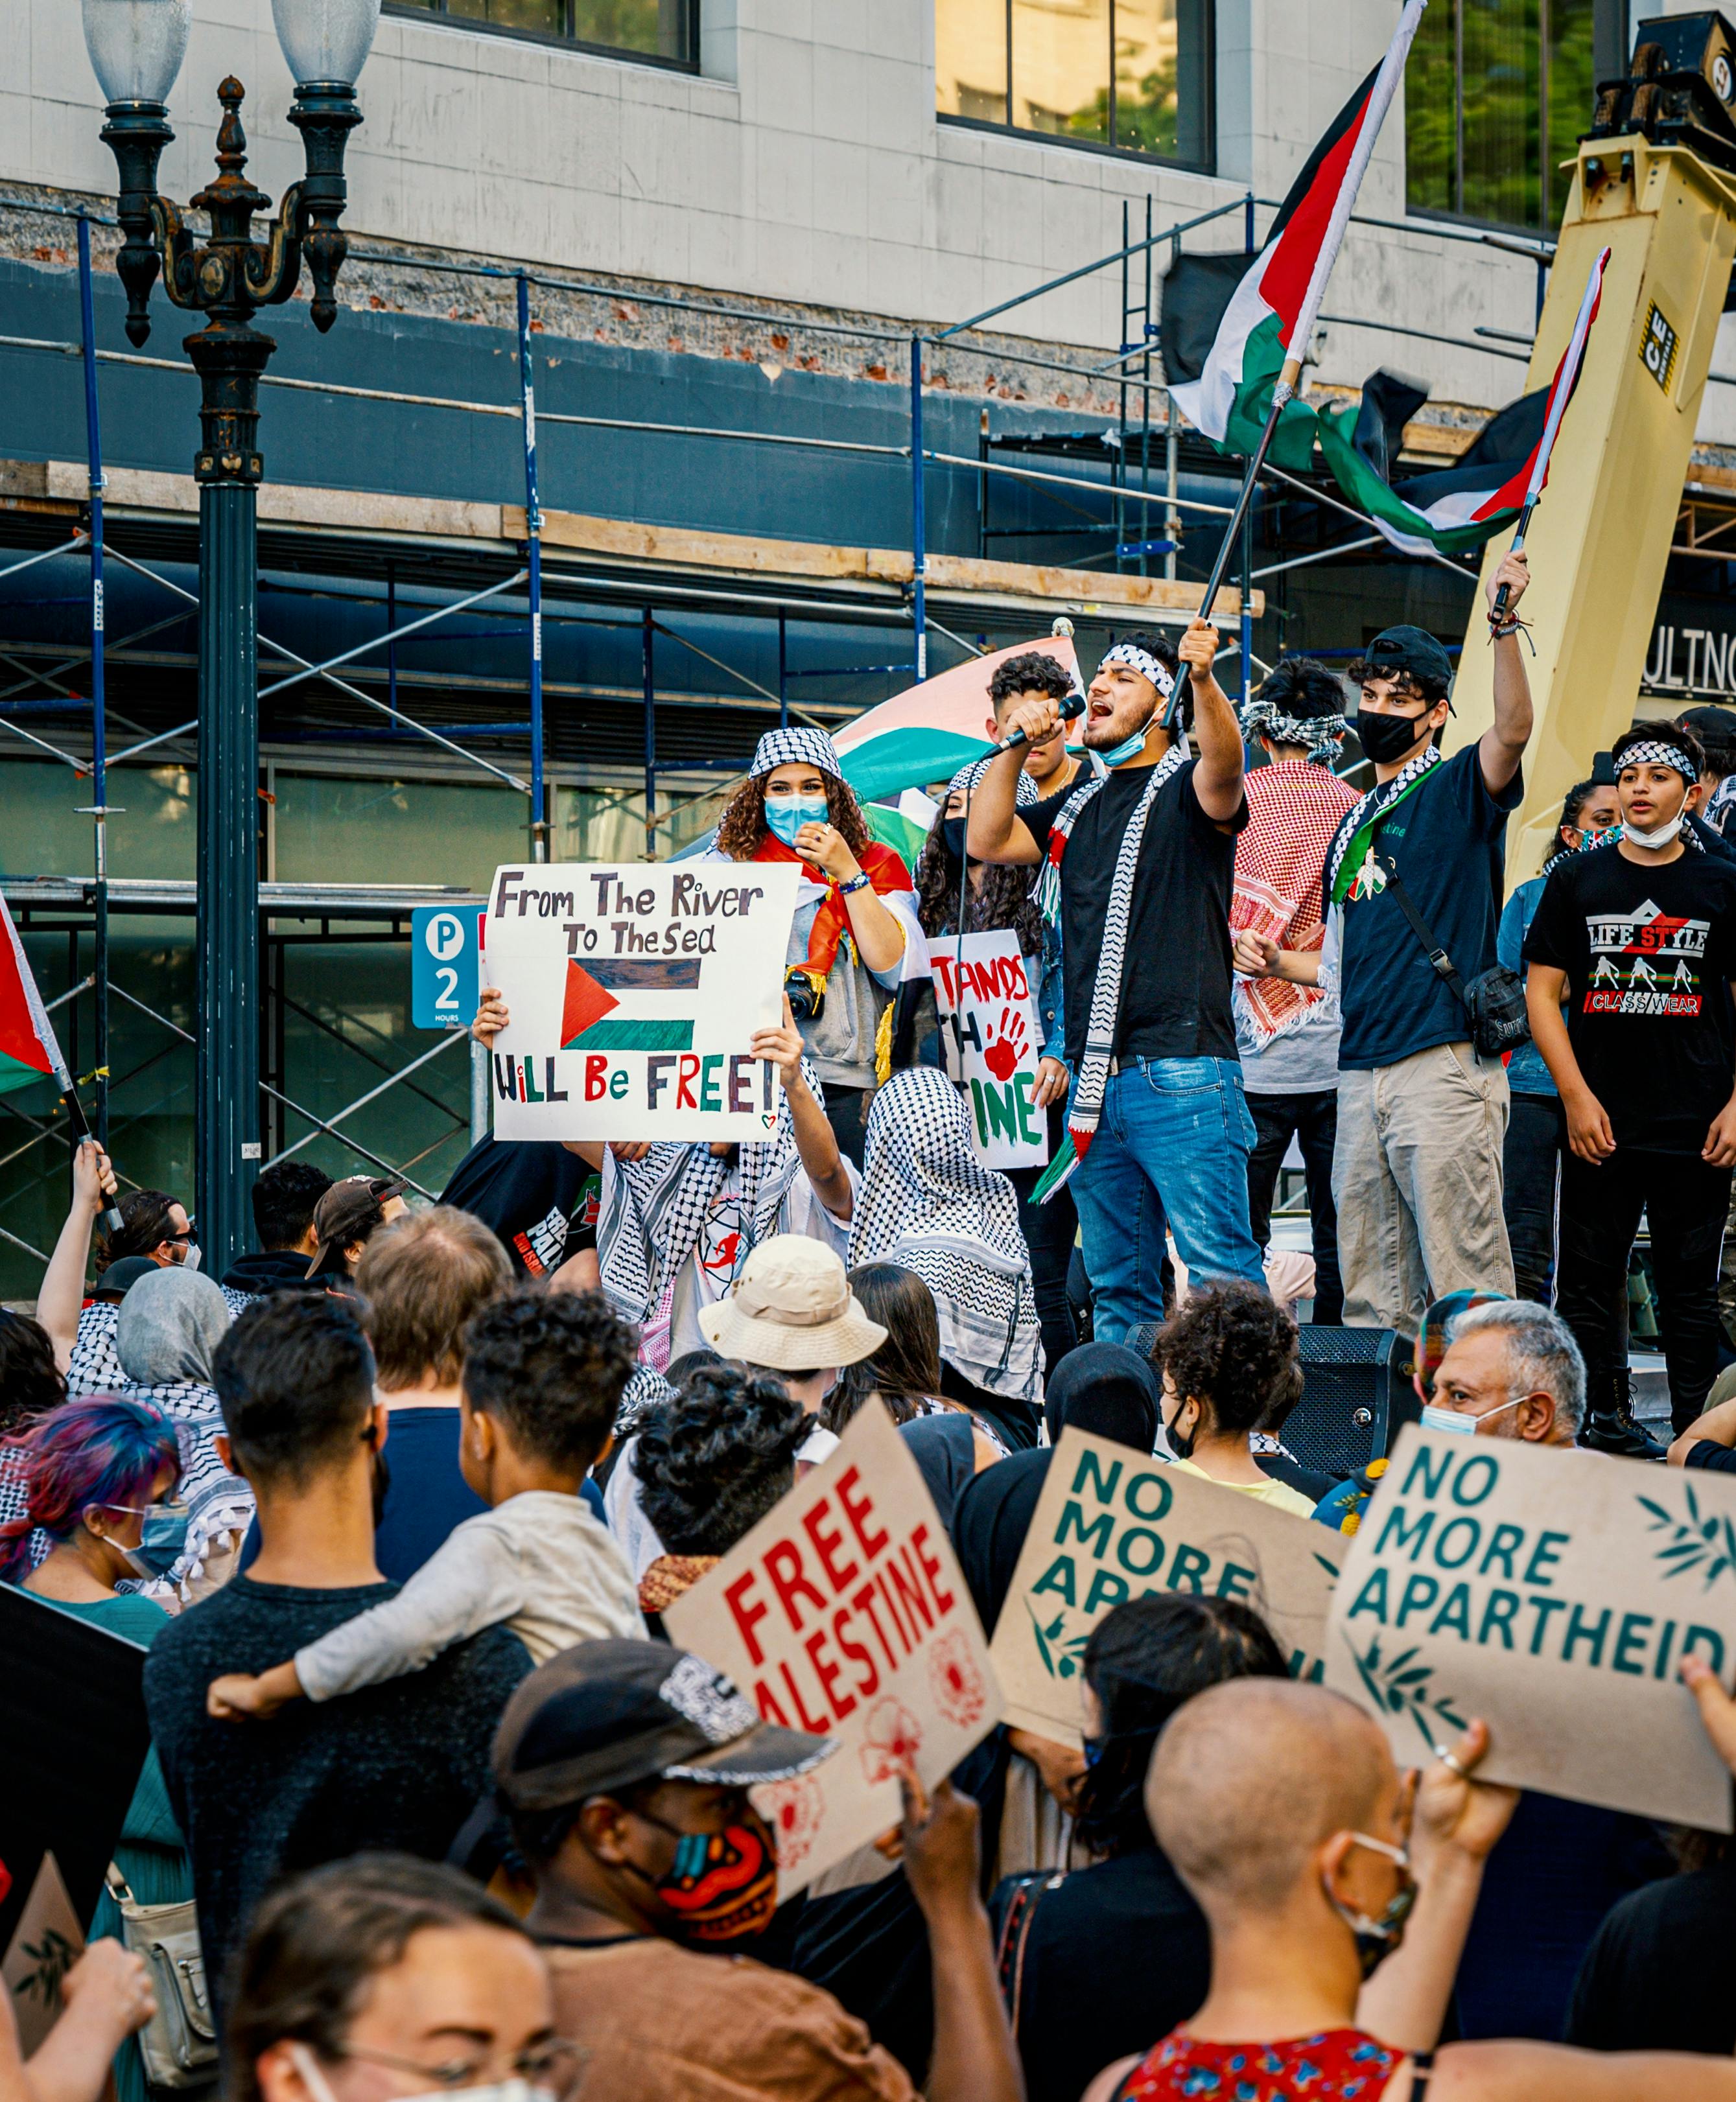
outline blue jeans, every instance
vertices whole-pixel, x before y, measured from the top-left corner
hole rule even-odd
[[[1236,1277],[1264,1285],[1261,1256],[1250,1231],[1247,1163],[1256,1137],[1237,1061],[1199,1058],[1130,1062],[1108,1079],[1101,1118],[1086,1155],[1070,1182],[1080,1217],[1085,1262],[1094,1290],[1094,1335],[1101,1341],[1121,1341],[1132,1326],[1164,1319],[1159,1273],[1165,1251],[1165,1218],[1193,1283]]]

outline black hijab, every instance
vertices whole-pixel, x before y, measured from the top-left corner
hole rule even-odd
[[[1053,1454],[1051,1448],[1041,1448],[1012,1454],[975,1475],[959,1497],[952,1523],[953,1545],[986,1634],[992,1637],[1041,1494]]]
[[[973,1426],[967,1415],[950,1411],[939,1414],[917,1417],[899,1426],[900,1435],[916,1461],[943,1525],[952,1532],[957,1501],[975,1473],[975,1453]]]
[[[1160,1419],[1161,1381],[1150,1364],[1134,1351],[1119,1344],[1094,1341],[1069,1350],[1049,1377],[1046,1390],[1045,1415],[1050,1443],[1058,1443],[1063,1428],[1068,1426],[1122,1443],[1148,1456],[1154,1451]]]

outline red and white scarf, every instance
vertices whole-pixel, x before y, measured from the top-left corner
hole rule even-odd
[[[1355,792],[1323,766],[1304,760],[1282,761],[1250,770],[1245,779],[1250,820],[1237,840],[1233,897],[1228,920],[1233,933],[1247,929],[1276,940],[1282,949],[1306,951],[1319,949],[1325,931],[1319,911],[1322,868],[1338,827],[1357,800]],[[1272,978],[1238,980],[1250,1023],[1260,1049],[1295,1027],[1325,996],[1319,989]]]

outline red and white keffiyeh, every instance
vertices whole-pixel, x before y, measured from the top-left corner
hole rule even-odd
[[[1281,948],[1304,951],[1320,948],[1325,931],[1319,914],[1322,870],[1329,848],[1344,816],[1357,803],[1355,792],[1323,766],[1300,759],[1250,769],[1245,779],[1250,821],[1237,839],[1230,924],[1233,933],[1247,929],[1277,941]],[[1241,980],[1250,1025],[1261,1049],[1298,1025],[1324,996],[1318,989],[1268,977]]]

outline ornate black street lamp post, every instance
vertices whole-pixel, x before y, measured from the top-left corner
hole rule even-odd
[[[276,343],[251,326],[256,310],[292,298],[305,257],[313,285],[311,319],[322,332],[335,320],[335,282],[348,246],[339,224],[347,200],[343,162],[348,132],[362,121],[353,88],[376,28],[380,0],[273,0],[277,37],[297,85],[288,120],[302,132],[306,170],[259,240],[251,224],[271,202],[246,178],[240,81],[222,82],[216,177],[189,202],[209,218],[203,241],[156,188],[159,157],[171,139],[166,104],[187,46],[192,0],[82,0],[86,43],[108,106],[102,134],[118,165],[118,220],[125,237],[116,265],[129,299],[126,330],[135,346],[148,339],[149,296],[160,268],[170,301],[206,319],[183,344],[202,381],[201,439],[193,464],[200,494],[198,781],[197,1213],[207,1261],[219,1277],[247,1244],[250,1189],[260,1156],[258,1102],[258,778],[256,507],[264,461],[257,441],[259,381]]]

